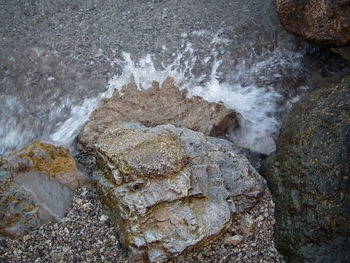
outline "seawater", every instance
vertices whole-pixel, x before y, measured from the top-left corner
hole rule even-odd
[[[297,78],[302,67],[301,63],[303,56],[303,52],[279,48],[262,50],[258,53],[252,48],[250,53],[231,59],[235,60],[231,68],[222,70],[223,61],[231,58],[225,57],[225,48],[230,45],[230,40],[219,37],[219,33],[211,34],[205,31],[191,32],[194,37],[210,37],[210,51],[204,54],[195,48],[192,43],[184,40],[180,46],[178,52],[172,54],[173,60],[167,63],[159,60],[156,54],[149,54],[136,60],[132,60],[132,54],[123,52],[121,57],[110,62],[113,67],[122,67],[122,73],[116,75],[109,80],[106,90],[96,97],[82,99],[80,104],[71,107],[70,115],[49,137],[52,141],[69,146],[77,135],[91,113],[98,105],[102,99],[110,97],[115,89],[120,90],[126,83],[135,82],[140,89],[150,88],[153,81],[163,82],[168,76],[174,78],[177,84],[181,84],[181,89],[188,89],[188,97],[199,96],[210,102],[215,102],[223,104],[228,108],[237,111],[239,122],[239,127],[232,127],[229,132],[228,138],[240,146],[259,153],[268,154],[275,150],[276,146],[275,142],[284,116],[292,106],[308,88],[306,85],[298,85],[296,94],[286,96],[276,84],[285,77],[284,72]],[[13,135],[9,134],[9,138],[5,138],[3,143],[14,143],[10,140]],[[198,68],[207,69],[201,72]],[[165,45],[163,49],[165,53],[167,49]],[[289,88],[286,82],[285,90]]]

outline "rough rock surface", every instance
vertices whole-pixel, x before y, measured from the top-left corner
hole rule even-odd
[[[80,174],[76,167],[75,162],[69,154],[68,149],[40,142],[36,142],[6,156],[0,158],[0,233],[4,234],[17,236],[22,235],[48,220],[55,220],[63,217],[70,207],[73,192],[87,181]]]
[[[97,187],[100,199],[108,211],[120,235],[121,242],[126,246],[133,261],[141,261],[162,262],[181,253],[186,249],[208,243],[212,239],[220,235],[231,223],[234,216],[254,206],[264,191],[265,184],[264,180],[254,169],[243,155],[237,154],[232,144],[228,141],[203,135],[185,128],[176,128],[172,125],[164,125],[153,128],[148,128],[135,124],[124,124],[123,127],[116,126],[108,129],[100,136],[97,142],[97,163],[99,170],[97,177]]]
[[[288,117],[282,129],[275,159],[265,166],[264,171],[276,205],[276,245],[280,252],[285,255],[289,262],[350,262],[350,242],[349,238],[350,228],[350,104],[350,75],[339,83],[314,91],[295,106]]]
[[[344,0],[337,1],[329,0],[307,0],[303,1],[297,0],[276,0],[277,6],[277,11],[281,22],[285,29],[291,33],[307,41],[326,47],[341,47],[350,44],[350,0]]]
[[[134,83],[124,86],[120,92],[116,90],[111,98],[105,100],[99,108],[94,111],[80,133],[79,140],[86,148],[91,149],[99,136],[105,129],[114,124],[125,122],[139,122],[146,126],[151,127],[163,124],[171,124],[184,127],[213,136],[222,136],[226,134],[227,129],[236,123],[236,115],[234,111],[228,109],[224,106],[216,103],[209,103],[197,96],[190,99],[186,98],[186,91],[181,91],[176,87],[172,78],[167,78],[160,86],[158,82],[153,82],[153,87],[145,90],[139,89]]]

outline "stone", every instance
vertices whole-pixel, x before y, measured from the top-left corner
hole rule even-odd
[[[232,245],[236,245],[240,243],[243,239],[243,236],[239,235],[235,235],[233,236],[232,236],[225,238],[224,243],[227,244]]]
[[[107,211],[119,234],[121,243],[128,249],[131,260],[137,262],[149,261],[154,262],[163,262],[178,255],[187,249],[203,245],[220,236],[231,223],[235,216],[251,208],[258,202],[264,191],[265,185],[264,179],[259,175],[244,156],[240,154],[231,142],[222,139],[206,136],[201,133],[184,128],[177,128],[172,125],[162,125],[151,129],[138,124],[127,123],[108,128],[98,139],[96,144],[98,172],[96,174],[96,186],[101,202]]]
[[[108,219],[109,218],[105,215],[102,215],[99,219],[100,222],[106,222]]]
[[[244,215],[240,220],[240,229],[244,235],[245,236],[249,236],[253,231],[255,227],[255,223],[252,216],[248,214],[246,215]]]
[[[342,47],[350,44],[350,0],[342,0],[338,1],[328,0],[276,0],[278,16],[284,28],[289,32],[297,36],[306,41],[325,47]]]
[[[76,189],[86,183],[86,179],[82,177],[75,164],[74,160],[70,155],[68,149],[62,147],[58,147],[37,141],[30,145],[25,147],[6,156],[0,157],[0,233],[5,235],[16,236],[22,236],[34,229],[43,223],[53,220],[58,220],[64,216],[71,204],[73,193]]]
[[[90,115],[89,120],[82,129],[79,135],[78,140],[87,150],[91,150],[96,142],[98,137],[103,133],[105,129],[116,123],[129,122],[139,122],[148,127],[152,127],[163,124],[171,124],[181,127],[186,127],[193,130],[201,132],[207,135],[216,136],[224,136],[229,128],[236,125],[237,120],[235,112],[220,104],[214,103],[210,103],[197,96],[189,99],[185,90],[180,90],[175,85],[173,78],[167,78],[161,85],[157,82],[153,82],[153,87],[148,89],[143,89],[134,83],[131,83],[123,87],[120,92],[116,90],[111,98],[104,100],[102,104]]]
[[[278,145],[276,155],[270,158],[264,167],[263,173],[267,180],[276,206],[275,215],[276,219],[275,232],[277,249],[285,256],[288,262],[350,262],[350,164],[350,76],[346,76],[339,82],[314,91],[297,103],[288,116],[282,128]]]

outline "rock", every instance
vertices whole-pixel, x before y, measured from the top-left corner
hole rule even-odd
[[[316,90],[296,104],[283,125],[275,157],[271,158],[264,168],[264,173],[276,204],[276,221],[275,232],[277,249],[287,258],[288,262],[350,262],[350,242],[349,238],[350,228],[350,107],[350,76],[346,76],[341,82]]]
[[[67,149],[40,142],[34,142],[34,143],[6,156],[0,157],[0,233],[13,236],[20,236],[32,230],[39,225],[45,222],[62,218],[70,206],[73,191],[85,183],[85,180],[80,174],[76,167],[74,162]]]
[[[342,47],[350,44],[350,0],[344,0],[337,1],[329,0],[276,0],[278,14],[283,27],[289,32],[297,36],[306,41],[308,41],[324,47]]]
[[[225,238],[224,242],[225,244],[236,245],[240,243],[243,239],[243,236],[239,235],[234,235],[236,236],[232,236]]]
[[[163,125],[152,128],[148,128],[135,124],[125,124],[108,128],[98,139],[96,144],[98,170],[96,184],[100,200],[105,207],[120,236],[121,243],[128,249],[130,257],[133,261],[140,262],[146,261],[155,262],[162,262],[181,253],[188,248],[202,245],[219,236],[231,223],[234,216],[254,206],[264,191],[265,183],[263,178],[257,173],[244,156],[237,153],[232,143],[226,140],[205,136],[201,133],[184,128],[176,128],[172,125]]]
[[[176,87],[172,78],[167,78],[159,88],[159,82],[153,82],[153,87],[145,90],[133,83],[124,86],[120,92],[116,90],[111,98],[104,100],[102,104],[91,115],[88,122],[84,126],[79,135],[79,142],[87,149],[91,150],[99,135],[103,133],[105,129],[116,123],[129,122],[139,122],[145,126],[152,127],[163,124],[172,124],[176,126],[184,127],[213,136],[224,136],[228,128],[236,124],[236,115],[234,111],[228,109],[224,106],[216,103],[209,103],[197,96],[190,99],[186,98],[187,93],[185,90],[181,91]]]
[[[249,236],[253,231],[255,227],[255,223],[252,216],[248,214],[244,216],[240,219],[240,227],[239,227],[242,232],[245,236]]]
[[[105,215],[102,215],[99,219],[100,222],[106,222],[108,219],[109,218]]]
[[[31,237],[30,235],[24,235],[23,238],[23,242],[27,242]]]

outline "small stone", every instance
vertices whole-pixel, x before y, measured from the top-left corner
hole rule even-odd
[[[254,230],[255,226],[253,219],[251,215],[246,215],[242,217],[241,222],[241,230],[245,236],[247,236]]]
[[[258,221],[262,221],[264,218],[265,217],[261,215],[257,217],[256,220]],[[266,217],[267,217],[267,216],[266,215]]]
[[[25,242],[30,239],[30,235],[25,235],[23,238],[23,242]]]
[[[106,222],[108,219],[109,218],[105,215],[102,215],[99,219],[100,222]]]
[[[224,241],[225,244],[236,245],[240,243],[243,239],[243,236],[239,235],[234,235],[236,236],[231,236],[226,238]]]

